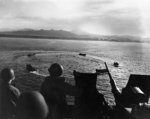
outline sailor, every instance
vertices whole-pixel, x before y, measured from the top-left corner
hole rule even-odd
[[[20,93],[20,91],[10,83],[15,79],[15,77],[14,70],[9,68],[6,68],[2,70],[0,75],[1,77],[0,92],[0,119],[5,119],[12,118],[15,114],[16,103],[17,103]]]
[[[138,87],[135,87],[127,86],[122,89],[122,93],[117,86],[115,81],[114,81],[111,77],[110,82],[112,88],[112,92],[114,96],[116,104],[119,105],[117,104],[127,107],[131,107],[133,105],[138,105],[140,103],[144,102],[148,102],[148,96],[144,94],[142,90]]]
[[[65,82],[65,77],[62,76],[63,72],[63,66],[57,63],[53,63],[48,70],[50,75],[51,76],[46,77],[44,82],[43,83],[41,87],[41,92],[43,95],[51,111],[51,117],[56,119],[60,119],[63,118],[63,111],[67,105],[66,102],[66,95],[75,96],[80,94],[81,93],[80,89],[77,89],[76,87],[69,84]]]

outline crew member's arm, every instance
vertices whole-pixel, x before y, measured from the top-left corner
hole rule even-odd
[[[82,92],[82,90],[81,89],[69,84],[70,83],[65,82],[64,78],[63,80],[64,77],[59,77],[60,79],[61,80],[57,83],[61,83],[60,84],[59,88],[67,95],[74,96],[80,96]]]

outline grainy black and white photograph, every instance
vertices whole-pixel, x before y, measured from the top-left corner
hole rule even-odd
[[[150,38],[150,0],[0,0],[0,119],[150,119]]]

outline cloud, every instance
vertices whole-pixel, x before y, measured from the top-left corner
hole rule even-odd
[[[139,12],[134,12],[139,10],[134,9],[118,9],[120,10],[116,10],[108,12],[100,18],[100,22],[105,25],[105,27],[110,30],[112,34],[116,34],[129,35],[141,35],[143,30],[142,28],[141,17]]]
[[[18,29],[25,28],[29,27],[34,29],[38,28],[49,29],[64,29],[71,30],[78,29],[86,31],[90,31],[92,33],[112,34],[133,35],[139,34],[141,35],[145,32],[149,30],[146,25],[148,25],[149,20],[145,16],[143,19],[143,15],[148,16],[147,15],[149,8],[148,6],[144,11],[142,6],[139,10],[139,3],[135,0],[0,0],[0,29],[7,29],[5,28]],[[139,1],[143,0],[138,0]]]
[[[37,28],[47,28],[47,30],[49,26],[49,29],[54,28],[62,28],[67,29],[74,25],[70,25],[72,24],[76,24],[76,27],[80,17],[81,19],[84,15],[80,9],[84,1],[85,0],[71,0],[73,1],[65,0],[61,1],[57,0],[32,0],[31,1],[25,0],[11,0],[9,1],[7,0],[5,1],[0,2],[0,4],[2,7],[0,9],[0,29],[4,29],[8,28],[15,29],[28,27]],[[73,27],[71,28],[74,29]]]
[[[140,20],[138,20],[135,18],[126,18],[126,19],[118,17],[106,16],[104,17],[103,17],[101,21],[103,21],[100,23],[103,23],[108,30],[109,28],[109,32],[110,30],[112,34],[128,35],[140,35],[142,32],[141,24]]]
[[[20,15],[23,16],[34,17],[38,17],[38,16],[42,18],[43,17],[48,17],[50,16],[49,13],[52,15],[55,5],[53,3],[49,2],[39,2],[41,1],[37,2],[28,2],[22,3],[22,1],[17,2],[19,1],[17,1],[13,2],[15,1],[7,2],[9,1],[5,2],[4,1],[3,6],[4,7],[0,8],[2,12],[1,11],[1,16],[5,16],[7,14],[11,14],[13,18],[14,17],[20,17]]]
[[[100,1],[94,0],[94,2],[90,1],[84,6],[87,11],[89,12],[88,16],[86,16],[83,24],[81,27],[81,29],[83,29],[87,31],[88,32],[92,33],[101,34],[99,33],[106,35],[108,34],[113,35],[117,34],[122,35],[141,35],[143,34],[142,21],[140,10],[138,9],[137,5],[127,5],[128,2],[123,2],[121,3],[117,0],[112,0]]]

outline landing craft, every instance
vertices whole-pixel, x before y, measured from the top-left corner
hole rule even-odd
[[[35,53],[30,53],[27,55],[28,57],[35,56]]]
[[[96,73],[98,74],[107,73],[109,71],[106,69],[96,69]]]
[[[119,65],[119,63],[117,62],[115,62],[113,63],[114,67],[118,67]]]
[[[30,64],[26,64],[26,70],[30,72],[37,71],[37,69]]]
[[[79,55],[83,56],[87,56],[86,55],[85,53],[79,53]]]

